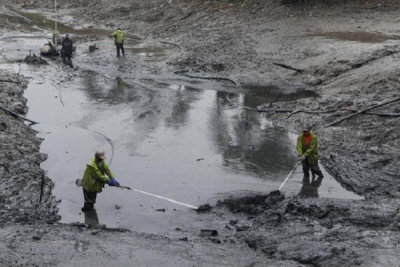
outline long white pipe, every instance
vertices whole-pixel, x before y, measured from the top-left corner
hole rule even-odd
[[[195,209],[199,208],[188,204],[176,201],[175,200],[164,197],[150,193],[143,191],[131,188],[131,190],[142,193],[148,195],[153,196],[158,198],[163,199],[176,204],[185,206],[193,209]]]
[[[148,195],[156,197],[176,204],[188,207],[192,209],[198,209],[198,207],[193,206],[189,204],[184,203],[176,201],[172,199],[164,197],[150,193],[136,189],[135,189],[128,187],[124,187],[126,188],[130,190],[131,190]],[[82,186],[82,181],[81,179],[77,179],[76,181],[76,185],[78,186]],[[125,188],[123,187],[122,187],[120,188]]]
[[[302,161],[298,161],[295,165],[291,172],[290,172],[284,181],[279,188],[280,191],[282,187],[283,187],[287,180],[292,174],[300,163]]]

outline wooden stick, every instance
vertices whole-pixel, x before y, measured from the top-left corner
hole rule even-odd
[[[0,82],[6,82],[17,83],[21,83],[21,81],[5,80],[0,80]]]
[[[303,72],[305,70],[298,69],[284,64],[278,63],[274,63],[273,61],[273,64],[281,67],[284,68],[292,70],[299,72]]]

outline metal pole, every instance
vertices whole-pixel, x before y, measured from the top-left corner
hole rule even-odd
[[[57,0],[55,0],[55,32],[57,32]]]

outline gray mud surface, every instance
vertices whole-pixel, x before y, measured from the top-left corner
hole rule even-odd
[[[169,57],[149,71],[155,75],[161,70],[174,72],[178,75],[216,77],[234,81],[240,91],[249,88],[289,88],[306,88],[314,92],[308,98],[292,99],[289,92],[285,98],[254,105],[242,101],[243,109],[259,113],[275,125],[296,133],[307,123],[313,124],[318,133],[321,164],[343,187],[364,196],[365,200],[287,197],[276,190],[264,195],[244,191],[222,196],[198,210],[196,220],[218,231],[218,236],[206,236],[179,228],[174,236],[145,234],[118,229],[94,229],[85,224],[59,224],[58,204],[52,193],[54,185],[39,166],[47,157],[38,151],[42,141],[28,123],[14,117],[4,110],[0,110],[0,266],[396,266],[399,261],[400,224],[399,209],[399,129],[400,100],[331,125],[335,121],[372,106],[399,98],[399,47],[398,12],[400,7],[398,1],[306,1],[258,1],[122,0],[115,3],[103,0],[91,1],[65,1],[59,3],[60,20],[72,27],[120,27],[128,33],[150,41],[167,41],[178,45],[163,43]],[[29,80],[10,71],[1,71],[0,76],[0,106],[24,116],[28,109],[23,94]],[[20,1],[15,8],[51,16],[53,1]],[[20,17],[12,13],[0,17],[0,28],[3,33],[23,31]],[[136,61],[122,66],[121,71],[126,77],[146,67],[146,62]],[[1,54],[2,58],[10,59],[16,56]],[[98,40],[94,35],[85,38],[92,41]]]

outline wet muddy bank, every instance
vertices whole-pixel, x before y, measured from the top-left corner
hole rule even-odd
[[[400,240],[398,210],[398,200],[360,201],[348,201],[328,199],[311,199],[291,198],[287,199],[277,191],[267,195],[251,195],[244,197],[239,197],[232,196],[219,202],[205,213],[214,215],[214,219],[226,223],[224,228],[231,232],[225,238],[232,238],[240,243],[245,243],[251,248],[264,254],[267,259],[292,260],[310,266],[386,266],[393,264],[396,258],[397,245]]]
[[[46,159],[46,155],[39,153],[40,144],[42,140],[36,136],[36,132],[26,123],[22,120],[14,117],[4,110],[0,110],[0,136],[1,142],[0,165],[0,173],[1,181],[0,198],[1,208],[0,223],[2,227],[15,224],[28,224],[47,223],[51,224],[59,220],[57,204],[52,194],[53,182],[45,175],[44,171],[40,168],[40,164]],[[0,76],[0,105],[8,110],[25,117],[27,113],[26,100],[23,96],[24,91],[29,81],[18,75],[12,73],[1,71]]]

